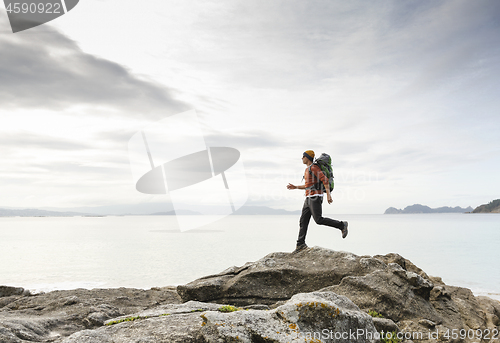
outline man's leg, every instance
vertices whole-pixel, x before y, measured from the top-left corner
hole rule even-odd
[[[311,211],[308,200],[311,198],[306,198],[302,209],[302,213],[299,222],[299,228],[300,226],[299,233],[297,242],[297,246],[305,245],[305,240],[309,223],[310,221],[311,215]]]
[[[340,230],[342,230],[348,225],[343,223],[345,222],[335,220],[330,218],[322,217],[322,207],[323,197],[319,196],[311,197],[310,206],[311,212],[313,217],[315,221],[318,225],[324,225],[337,228]]]

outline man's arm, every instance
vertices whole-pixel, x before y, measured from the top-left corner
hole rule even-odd
[[[305,185],[301,185],[297,186],[293,185],[290,183],[287,185],[287,189],[291,190],[296,189],[301,189],[301,190],[305,189]]]
[[[324,185],[327,196],[327,200],[330,205],[333,201],[333,200],[330,193],[329,181],[319,167],[315,166],[314,171],[316,174],[316,175],[323,184]]]
[[[329,185],[325,188],[327,195],[327,200],[330,205],[333,201],[333,200],[330,193]]]

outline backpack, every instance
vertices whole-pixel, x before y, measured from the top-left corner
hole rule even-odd
[[[322,153],[319,158],[317,158],[309,168],[309,173],[312,174],[311,169],[312,165],[317,165],[322,171],[326,177],[329,181],[330,189],[330,193],[334,188],[334,182],[333,169],[331,163],[331,158],[327,153]],[[322,182],[319,180],[313,187],[317,190],[321,190],[326,193],[326,191]]]

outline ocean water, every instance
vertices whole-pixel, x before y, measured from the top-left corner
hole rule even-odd
[[[294,250],[298,230],[298,216],[245,216],[233,215],[197,230],[182,232],[178,230],[175,216],[119,216],[97,217],[8,217],[0,218],[0,285],[18,286],[35,291],[48,291],[58,289],[121,287],[147,288],[183,284],[203,276],[218,273],[233,265],[240,266],[247,262],[257,260],[272,252]],[[500,300],[500,214],[404,214],[400,215],[331,215],[336,219],[349,221],[349,236],[343,240],[339,230],[321,226],[311,222],[306,243],[310,246],[321,246],[330,249],[348,251],[358,255],[374,255],[395,252],[410,260],[430,275],[442,277],[446,284],[471,288],[476,295],[486,295]]]

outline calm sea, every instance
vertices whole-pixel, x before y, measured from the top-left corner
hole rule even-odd
[[[298,230],[298,216],[235,216],[227,217],[201,229],[180,233],[177,228],[176,218],[172,216],[42,217],[27,218],[17,217],[0,218],[0,285],[18,286],[37,291],[80,288],[121,287],[147,288],[183,284],[203,276],[220,272],[231,266],[257,260],[274,251],[293,251]],[[336,219],[349,221],[349,236],[343,241],[339,230],[318,226],[311,221],[306,244],[337,250],[349,251],[358,255],[372,255],[396,252],[410,260],[430,275],[441,276],[447,284],[470,288],[477,294],[500,299],[500,214],[406,214],[402,215],[332,215]]]

